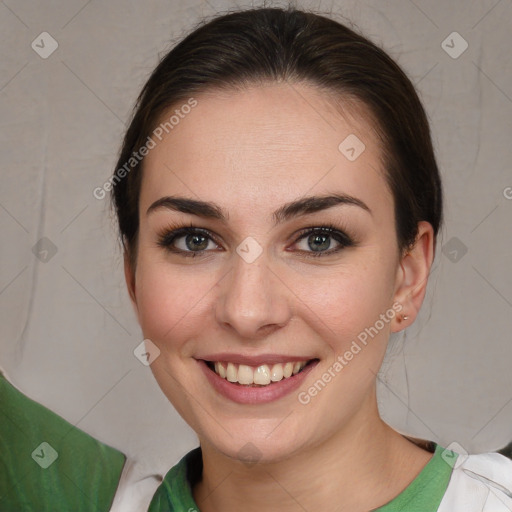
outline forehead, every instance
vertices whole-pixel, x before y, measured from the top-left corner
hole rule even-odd
[[[211,91],[195,96],[196,106],[181,110],[179,104],[175,105],[161,117],[163,124],[175,113],[172,126],[168,123],[156,145],[145,158],[141,202],[141,208],[163,195],[178,193],[218,202],[231,199],[252,209],[263,200],[285,202],[307,193],[340,192],[365,197],[370,203],[386,194],[391,200],[382,172],[380,143],[371,116],[361,104],[342,102],[342,111],[330,97],[320,90],[305,84],[280,83],[253,87],[239,91]]]

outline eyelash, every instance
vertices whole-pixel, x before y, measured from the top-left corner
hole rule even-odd
[[[199,234],[211,240],[216,244],[220,245],[212,234],[207,230],[190,223],[189,225],[172,225],[161,231],[158,235],[157,245],[175,254],[179,254],[185,257],[195,257],[204,254],[208,250],[192,251],[184,251],[180,249],[171,248],[176,239],[193,234]],[[305,228],[301,230],[298,234],[294,244],[309,236],[316,234],[328,236],[332,238],[341,245],[337,248],[326,251],[313,252],[315,251],[298,251],[306,254],[310,257],[316,258],[331,255],[339,252],[343,249],[357,245],[357,241],[333,225],[327,223],[327,225]]]

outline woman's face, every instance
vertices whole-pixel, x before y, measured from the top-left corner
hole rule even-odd
[[[196,96],[197,103],[146,156],[139,206],[140,224],[137,266],[131,290],[144,338],[149,339],[161,351],[150,366],[162,391],[202,439],[228,456],[243,457],[251,450],[264,460],[277,460],[324,441],[355,419],[373,409],[375,382],[390,332],[397,329],[397,293],[402,277],[396,238],[393,199],[384,179],[377,136],[364,116],[342,117],[320,92],[308,85],[271,85],[234,93],[209,93]],[[159,243],[168,230],[191,225],[202,231],[167,238],[167,247]],[[314,360],[299,373],[285,378],[291,363]],[[303,203],[310,196],[321,198],[331,196],[350,197],[352,202],[331,200]],[[228,378],[219,376],[203,361],[221,362]],[[149,208],[166,196],[191,200],[197,203],[169,202]],[[249,386],[227,380],[255,380],[269,385]],[[312,229],[328,226],[335,231],[306,234]]]

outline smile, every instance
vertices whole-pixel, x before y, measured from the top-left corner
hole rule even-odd
[[[205,361],[209,369],[213,371],[222,378],[230,382],[242,385],[255,387],[266,386],[291,377],[299,373],[309,364],[317,359],[297,361],[292,362],[268,364],[264,364],[257,366],[251,366],[244,364],[239,364],[230,362],[210,361]]]
[[[320,361],[318,358],[310,359],[303,356],[293,356],[282,354],[263,354],[255,355],[224,353],[204,355],[196,360],[200,369],[215,392],[226,399],[241,404],[249,404],[253,405],[268,403],[284,398],[301,386]]]

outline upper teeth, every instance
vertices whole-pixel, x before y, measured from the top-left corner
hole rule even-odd
[[[247,385],[255,384],[260,385],[267,385],[271,382],[276,382],[296,374],[306,365],[308,361],[301,361],[297,362],[288,362],[284,364],[278,363],[270,365],[264,364],[257,367],[253,367],[242,364],[219,362],[214,363],[215,372],[221,377],[226,379],[231,382]]]

